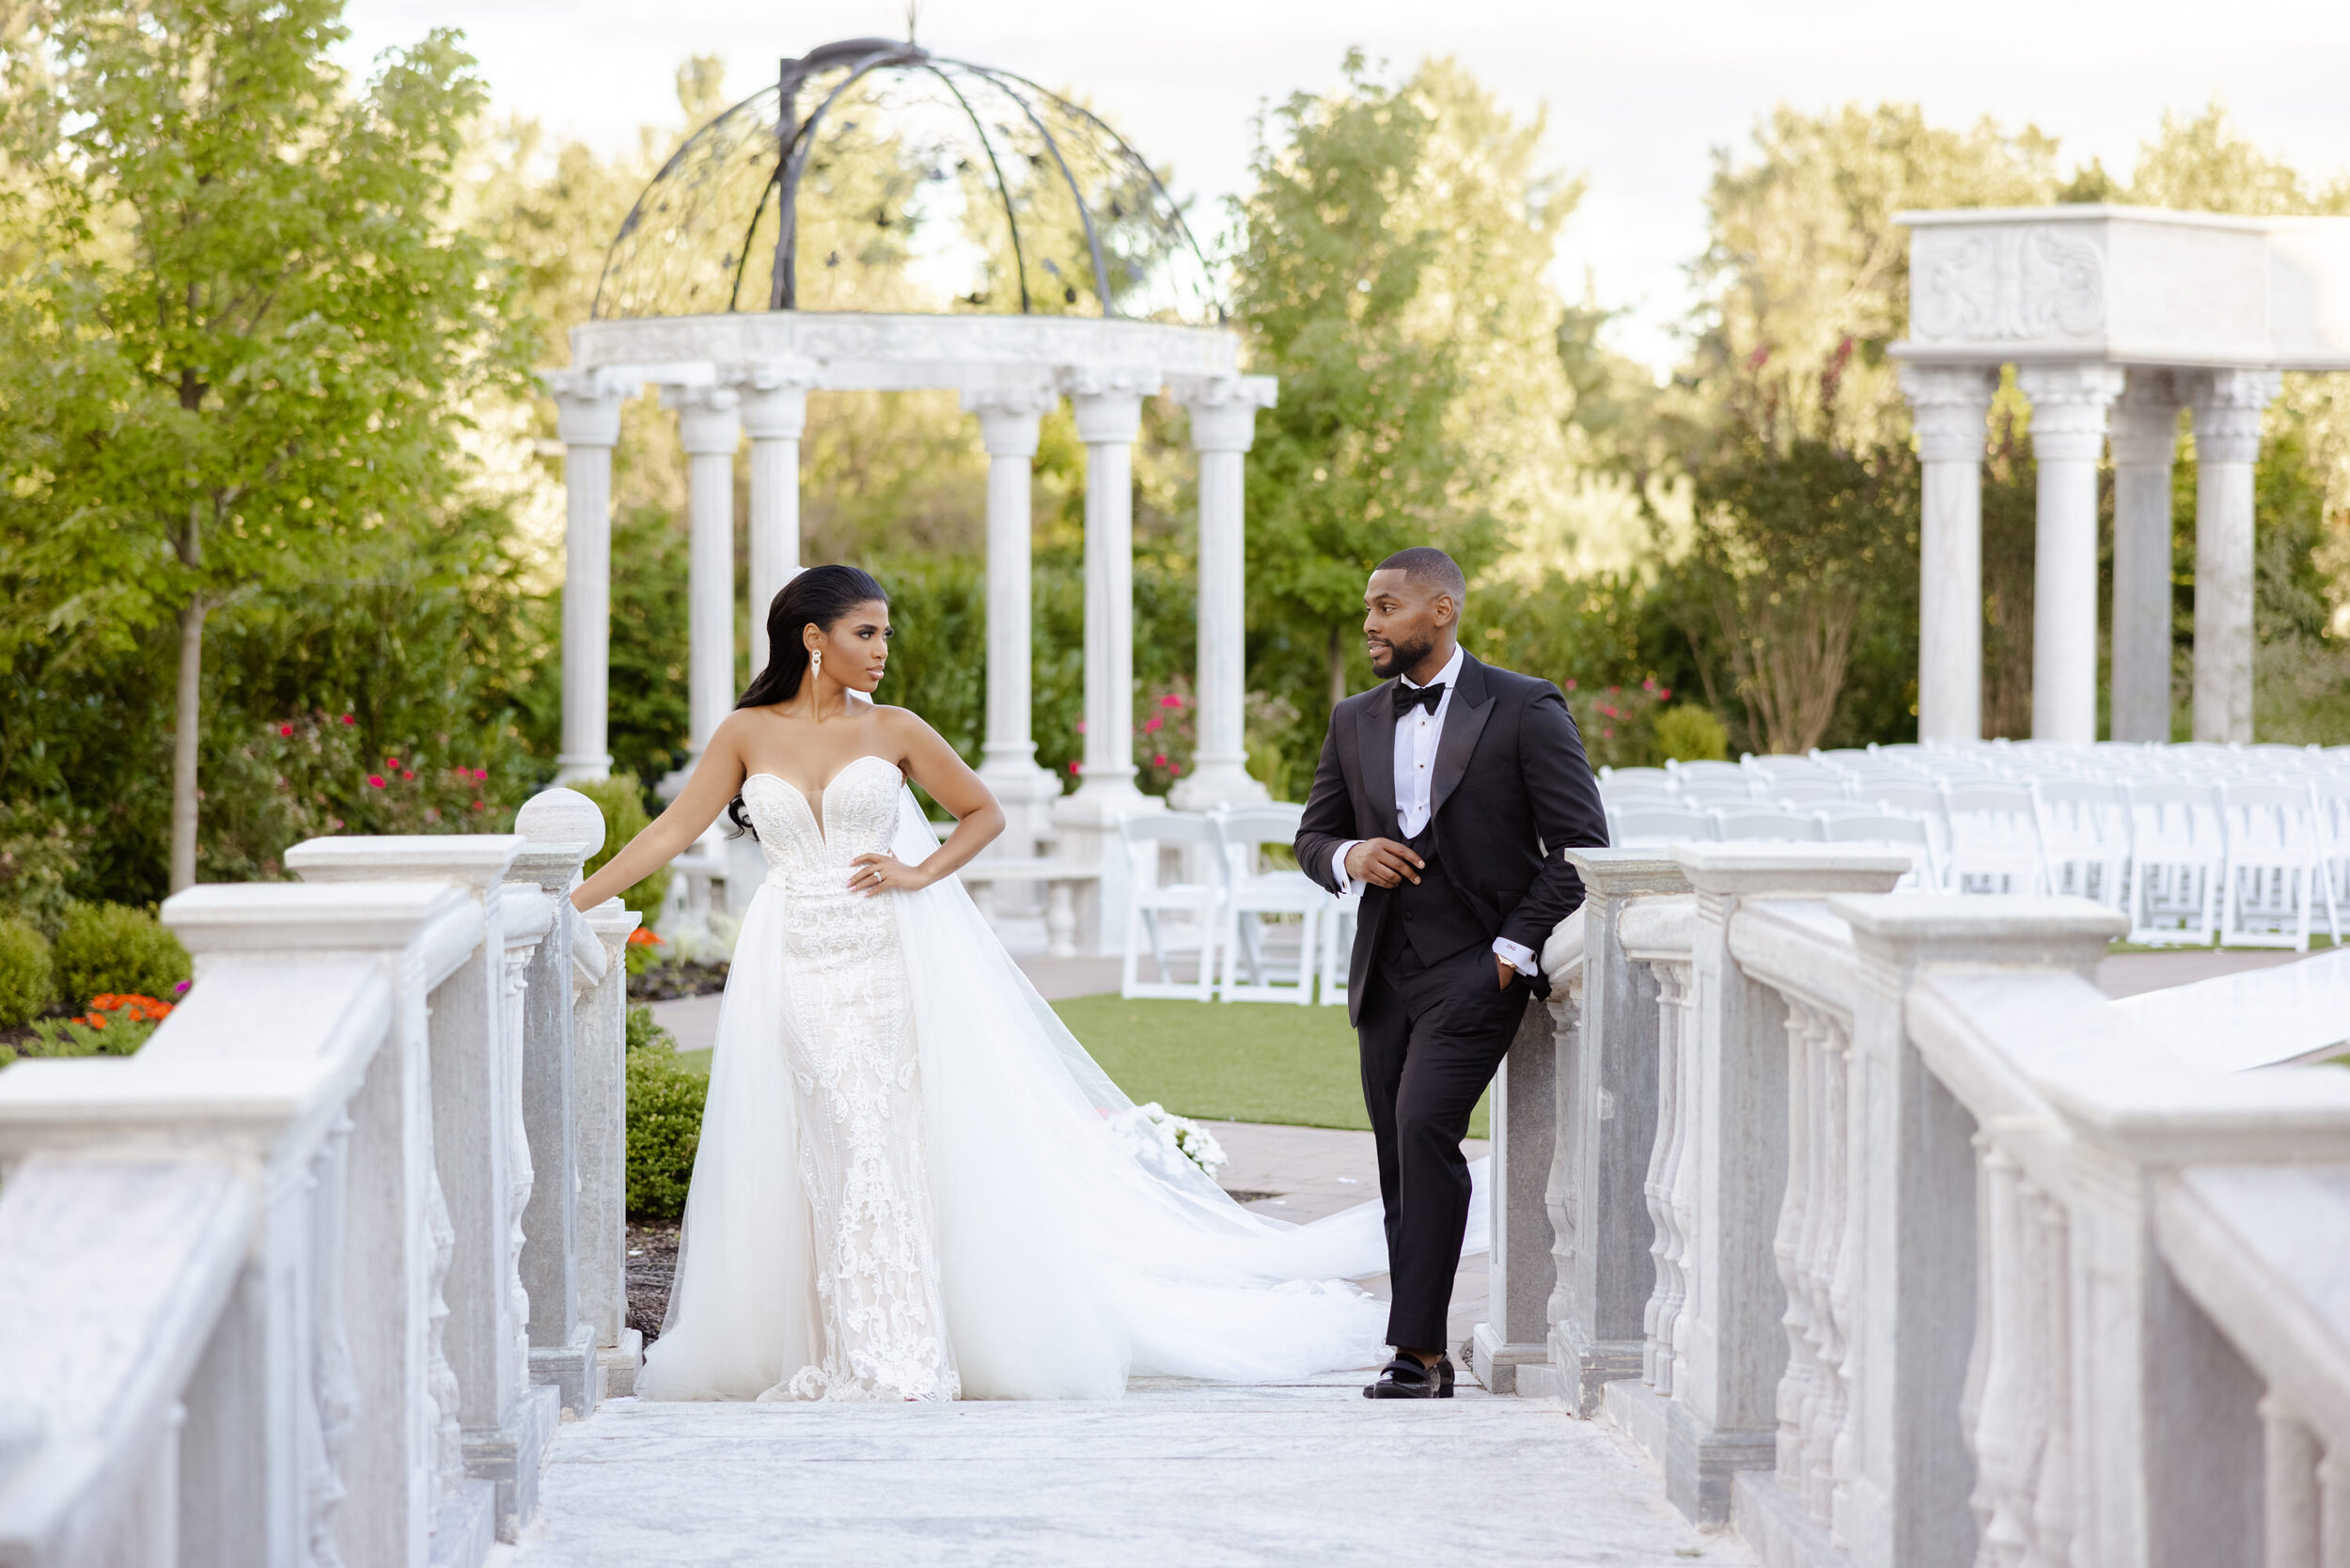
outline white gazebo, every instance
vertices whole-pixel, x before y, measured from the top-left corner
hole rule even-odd
[[[1192,809],[1265,796],[1245,769],[1243,462],[1273,379],[1238,373],[1238,349],[1196,243],[1151,167],[1091,113],[1008,73],[932,56],[912,43],[865,39],[784,61],[778,84],[731,108],[692,137],[640,197],[607,258],[592,321],[572,332],[572,368],[544,377],[559,406],[568,496],[560,779],[607,773],[610,464],[624,400],[651,385],[675,413],[690,466],[690,749],[697,756],[734,701],[733,463],[748,435],[752,666],[765,663],[764,609],[800,565],[798,453],[810,390],[956,391],[990,457],[987,489],[987,716],[981,772],[1013,818],[1015,855],[1053,838],[1061,862],[1099,868],[1102,897],[1086,901],[1084,940],[1093,948],[1123,926],[1118,855],[1104,854],[1122,817],[1162,806],[1136,789],[1133,758],[1132,456],[1144,399],[1164,392],[1186,407],[1198,467],[1197,754],[1175,803]],[[1030,468],[1042,416],[1066,396],[1086,450],[1085,758],[1074,793],[1037,764],[1030,725]]]
[[[2171,476],[2180,409],[2190,409],[2198,466],[2192,733],[2198,741],[2249,742],[2253,711],[2254,469],[2264,412],[2285,372],[2350,369],[2350,218],[2241,217],[2096,205],[1900,213],[1912,231],[1910,337],[1891,348],[1918,430],[1923,478],[1919,735],[1931,743],[1982,739],[1981,474],[1988,409],[2004,364],[2031,405],[2037,487],[2032,737],[2078,744],[2097,739],[2097,466],[2109,443],[2116,474],[2109,738],[2125,742],[2170,739]]]

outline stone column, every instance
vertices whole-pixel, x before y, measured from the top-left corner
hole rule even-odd
[[[2250,742],[2253,738],[2254,466],[2259,454],[2263,411],[2280,390],[2280,376],[2274,370],[2228,369],[2193,375],[2189,388],[2198,466],[2196,582],[2194,622],[2193,737],[2200,742]]]
[[[767,616],[774,600],[800,567],[799,463],[808,391],[818,380],[815,366],[803,360],[739,368],[730,379],[739,395],[742,422],[750,443],[749,494],[749,616],[750,668],[753,679],[768,664]]]
[[[642,918],[613,897],[581,917],[574,936],[573,971],[579,1173],[579,1285],[582,1316],[595,1333],[600,1371],[607,1398],[632,1395],[642,1357],[642,1333],[628,1326],[625,1281],[626,1140],[626,941]],[[589,975],[586,940],[600,948],[603,967]]]
[[[1681,867],[1668,856],[1653,851],[1569,848],[1565,851],[1586,886],[1581,1027],[1570,1082],[1561,1090],[1559,1136],[1570,1145],[1572,1192],[1565,1204],[1574,1245],[1552,1305],[1566,1311],[1552,1324],[1550,1349],[1560,1398],[1580,1416],[1596,1414],[1607,1381],[1641,1374],[1645,1311],[1654,1282],[1653,1231],[1644,1188],[1658,1109],[1658,986],[1647,967],[1625,954],[1620,925],[1627,904],[1639,897],[1688,891]]]
[[[2115,470],[2115,526],[2110,674],[2110,736],[2114,741],[2168,742],[2170,733],[2172,470],[2180,400],[2171,371],[2140,368],[2127,371],[2127,389],[2113,410],[2110,446]]]
[[[1245,727],[1245,455],[1253,443],[1255,414],[1274,401],[1277,384],[1270,376],[1220,377],[1192,385],[1180,394],[1190,412],[1191,437],[1198,463],[1198,596],[1195,683],[1197,727],[1194,769],[1170,791],[1171,803],[1187,811],[1265,799],[1269,792],[1246,772]]]
[[[697,760],[731,707],[736,694],[733,666],[733,463],[741,433],[739,394],[728,386],[672,387],[665,396],[665,405],[679,411],[681,442],[689,459],[689,749]]]
[[[1066,377],[1079,437],[1087,446],[1085,666],[1086,736],[1080,787],[1052,808],[1061,857],[1100,870],[1081,895],[1079,946],[1090,954],[1120,951],[1125,925],[1129,871],[1117,826],[1126,816],[1165,808],[1163,802],[1137,790],[1132,758],[1132,445],[1139,433],[1140,399],[1159,384],[1157,373],[1078,371]]]
[[[1039,446],[1041,417],[1058,401],[1058,394],[1042,385],[964,391],[962,407],[979,417],[983,444],[990,460],[987,496],[987,729],[979,773],[1004,807],[1012,828],[1007,854],[1032,855],[1038,838],[1050,832],[1050,808],[1060,796],[1059,781],[1036,763],[1032,728],[1032,463]]]
[[[1920,632],[1918,732],[1920,740],[1948,744],[1981,739],[1982,645],[1981,479],[1988,407],[1998,382],[1997,369],[1975,366],[1902,365],[1897,375],[1912,409],[1921,462]]]
[[[558,371],[540,378],[558,405],[558,434],[565,447],[566,523],[562,642],[562,724],[556,773],[557,782],[608,777],[611,760],[607,747],[610,579],[610,523],[612,452],[619,435],[621,398],[598,371]]]
[[[2018,372],[2018,385],[2032,403],[2032,433],[2037,465],[2033,720],[2034,740],[2087,745],[2097,738],[2097,466],[2105,443],[2108,409],[2123,389],[2123,372],[2116,367],[2092,364],[2026,365]]]
[[[1081,374],[1070,382],[1077,432],[1087,450],[1086,498],[1085,709],[1087,730],[1079,798],[1092,804],[1096,811],[1121,814],[1139,799],[1133,761],[1132,445],[1138,438],[1140,403],[1146,389],[1141,379]]]

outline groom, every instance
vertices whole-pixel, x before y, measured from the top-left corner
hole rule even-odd
[[[1474,1107],[1517,1032],[1528,997],[1549,993],[1537,956],[1554,926],[1583,902],[1583,888],[1562,848],[1606,845],[1605,811],[1574,721],[1554,684],[1478,662],[1457,645],[1466,585],[1459,567],[1439,549],[1416,546],[1386,558],[1368,579],[1365,632],[1371,666],[1385,682],[1336,705],[1294,847],[1300,866],[1333,893],[1363,892],[1349,975],[1349,1014],[1358,1032],[1364,1092],[1376,1140],[1393,1294],[1387,1335],[1397,1353],[1367,1398],[1449,1398],[1454,1387],[1445,1325],[1472,1188],[1461,1145]]]

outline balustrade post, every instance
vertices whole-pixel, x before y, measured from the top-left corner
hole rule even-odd
[[[577,792],[556,787],[535,796],[517,812],[515,829],[525,839],[509,875],[509,887],[535,888],[552,906],[549,933],[531,953],[523,973],[523,1048],[518,1079],[522,1117],[533,1179],[523,1217],[522,1282],[527,1294],[530,1372],[534,1381],[558,1388],[563,1408],[585,1417],[602,1398],[596,1330],[583,1317],[579,1276],[580,1242],[579,1076],[572,975],[583,918],[568,901],[586,858],[602,847],[605,826],[594,803]]]
[[[531,1400],[511,1193],[527,1173],[509,1130],[517,1107],[510,1063],[519,1048],[508,1004],[509,951],[547,929],[544,910],[516,910],[503,895],[503,884],[524,841],[510,835],[326,837],[290,847],[286,866],[309,884],[384,881],[442,883],[461,887],[481,912],[483,938],[462,965],[431,994],[430,1068],[435,1167],[447,1211],[450,1258],[445,1293],[449,1315],[443,1336],[458,1395],[464,1472],[496,1487],[495,1529],[509,1542],[533,1510],[540,1460],[558,1415],[550,1402]]]
[[[1465,1354],[1470,1371],[1491,1392],[1555,1395],[1556,1377],[1521,1377],[1530,1368],[1549,1369],[1550,1308],[1557,1289],[1556,1237],[1551,1211],[1557,1181],[1557,1077],[1559,1027],[1550,1006],[1530,1007],[1494,1080],[1491,1105],[1492,1161],[1486,1184],[1491,1211],[1489,1300],[1493,1320],[1475,1326]],[[1542,955],[1556,997],[1559,997],[1569,962],[1579,973],[1583,915],[1580,908],[1561,922]]]
[[[1988,1387],[1984,1368],[1969,1368],[1979,1328],[1978,1171],[1975,1120],[1920,1056],[1906,1022],[1913,982],[1925,966],[1992,970],[2005,982],[2033,971],[2087,975],[2126,926],[2120,914],[2082,900],[1882,895],[1831,897],[1827,910],[1849,924],[1858,963],[1848,1072],[1845,1246],[1849,1335],[1840,1363],[1849,1406],[1834,1450],[1835,1536],[1855,1563],[1922,1568],[1971,1568],[1979,1536],[1971,1498],[1979,1477],[1959,1412]],[[1762,1500],[1741,1480],[1735,1519],[1750,1540],[1747,1505]],[[2083,1341],[2114,1331],[2116,1324],[2084,1325]],[[2082,1560],[2123,1562],[2138,1560],[2094,1553]]]
[[[267,1497],[264,1551],[207,1517],[228,1542],[209,1561],[291,1562],[339,1559],[352,1568],[423,1568],[428,1561],[478,1562],[489,1548],[495,1499],[492,1483],[464,1477],[457,1386],[444,1354],[445,1267],[433,1233],[447,1213],[435,1158],[432,996],[477,960],[483,942],[482,902],[446,883],[366,881],[329,886],[205,885],[166,901],[162,917],[196,958],[196,987],[134,1062],[165,1080],[159,1108],[170,1127],[211,1117],[256,1147],[268,1209],[246,1286],[236,1293],[210,1359],[259,1409],[232,1427],[244,1440],[221,1442],[222,1424],[193,1400],[185,1496]],[[281,1145],[256,1108],[275,1103],[280,1121],[309,1103],[322,1106],[318,1121]],[[468,1008],[450,1026],[457,1036],[480,1025],[482,1012]],[[270,1027],[253,1016],[256,996],[278,1001]]]
[[[1779,1391],[1789,1350],[1784,1317],[1790,1305],[1776,1245],[1789,1183],[1791,1043],[1786,1008],[1778,991],[1748,977],[1737,956],[1732,919],[1758,900],[1816,900],[1834,893],[1887,893],[1911,867],[1906,855],[1856,845],[1691,843],[1674,851],[1696,898],[1689,934],[1690,1002],[1675,1124],[1675,1210],[1687,1215],[1677,1254],[1679,1309],[1658,1327],[1673,1368],[1663,1457],[1668,1498],[1694,1521],[1717,1524],[1730,1517],[1734,1475],[1777,1463],[1780,1424]],[[1610,1400],[1637,1401],[1637,1391],[1627,1384],[1610,1388]]]
[[[1570,1140],[1571,1185],[1566,1203],[1574,1243],[1563,1316],[1554,1317],[1549,1339],[1559,1395],[1578,1416],[1595,1415],[1606,1382],[1641,1373],[1644,1313],[1653,1286],[1653,1232],[1644,1186],[1656,1124],[1658,1025],[1656,983],[1624,953],[1620,926],[1628,904],[1642,897],[1687,892],[1687,883],[1677,862],[1653,851],[1568,848],[1562,852],[1577,869],[1586,889],[1581,1019],[1571,1079],[1562,1087],[1559,1136]]]
[[[579,1284],[582,1315],[593,1331],[606,1397],[632,1395],[642,1357],[642,1335],[626,1323],[626,941],[642,918],[615,897],[582,917],[580,930],[596,944],[593,956],[583,946],[574,954],[579,1169]],[[594,957],[601,957],[602,967],[588,973]]]

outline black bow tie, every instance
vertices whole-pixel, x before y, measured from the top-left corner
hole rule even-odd
[[[1400,718],[1416,707],[1424,708],[1432,716],[1435,713],[1442,700],[1446,688],[1445,683],[1439,682],[1418,687],[1409,686],[1399,681],[1392,693],[1394,713]]]

